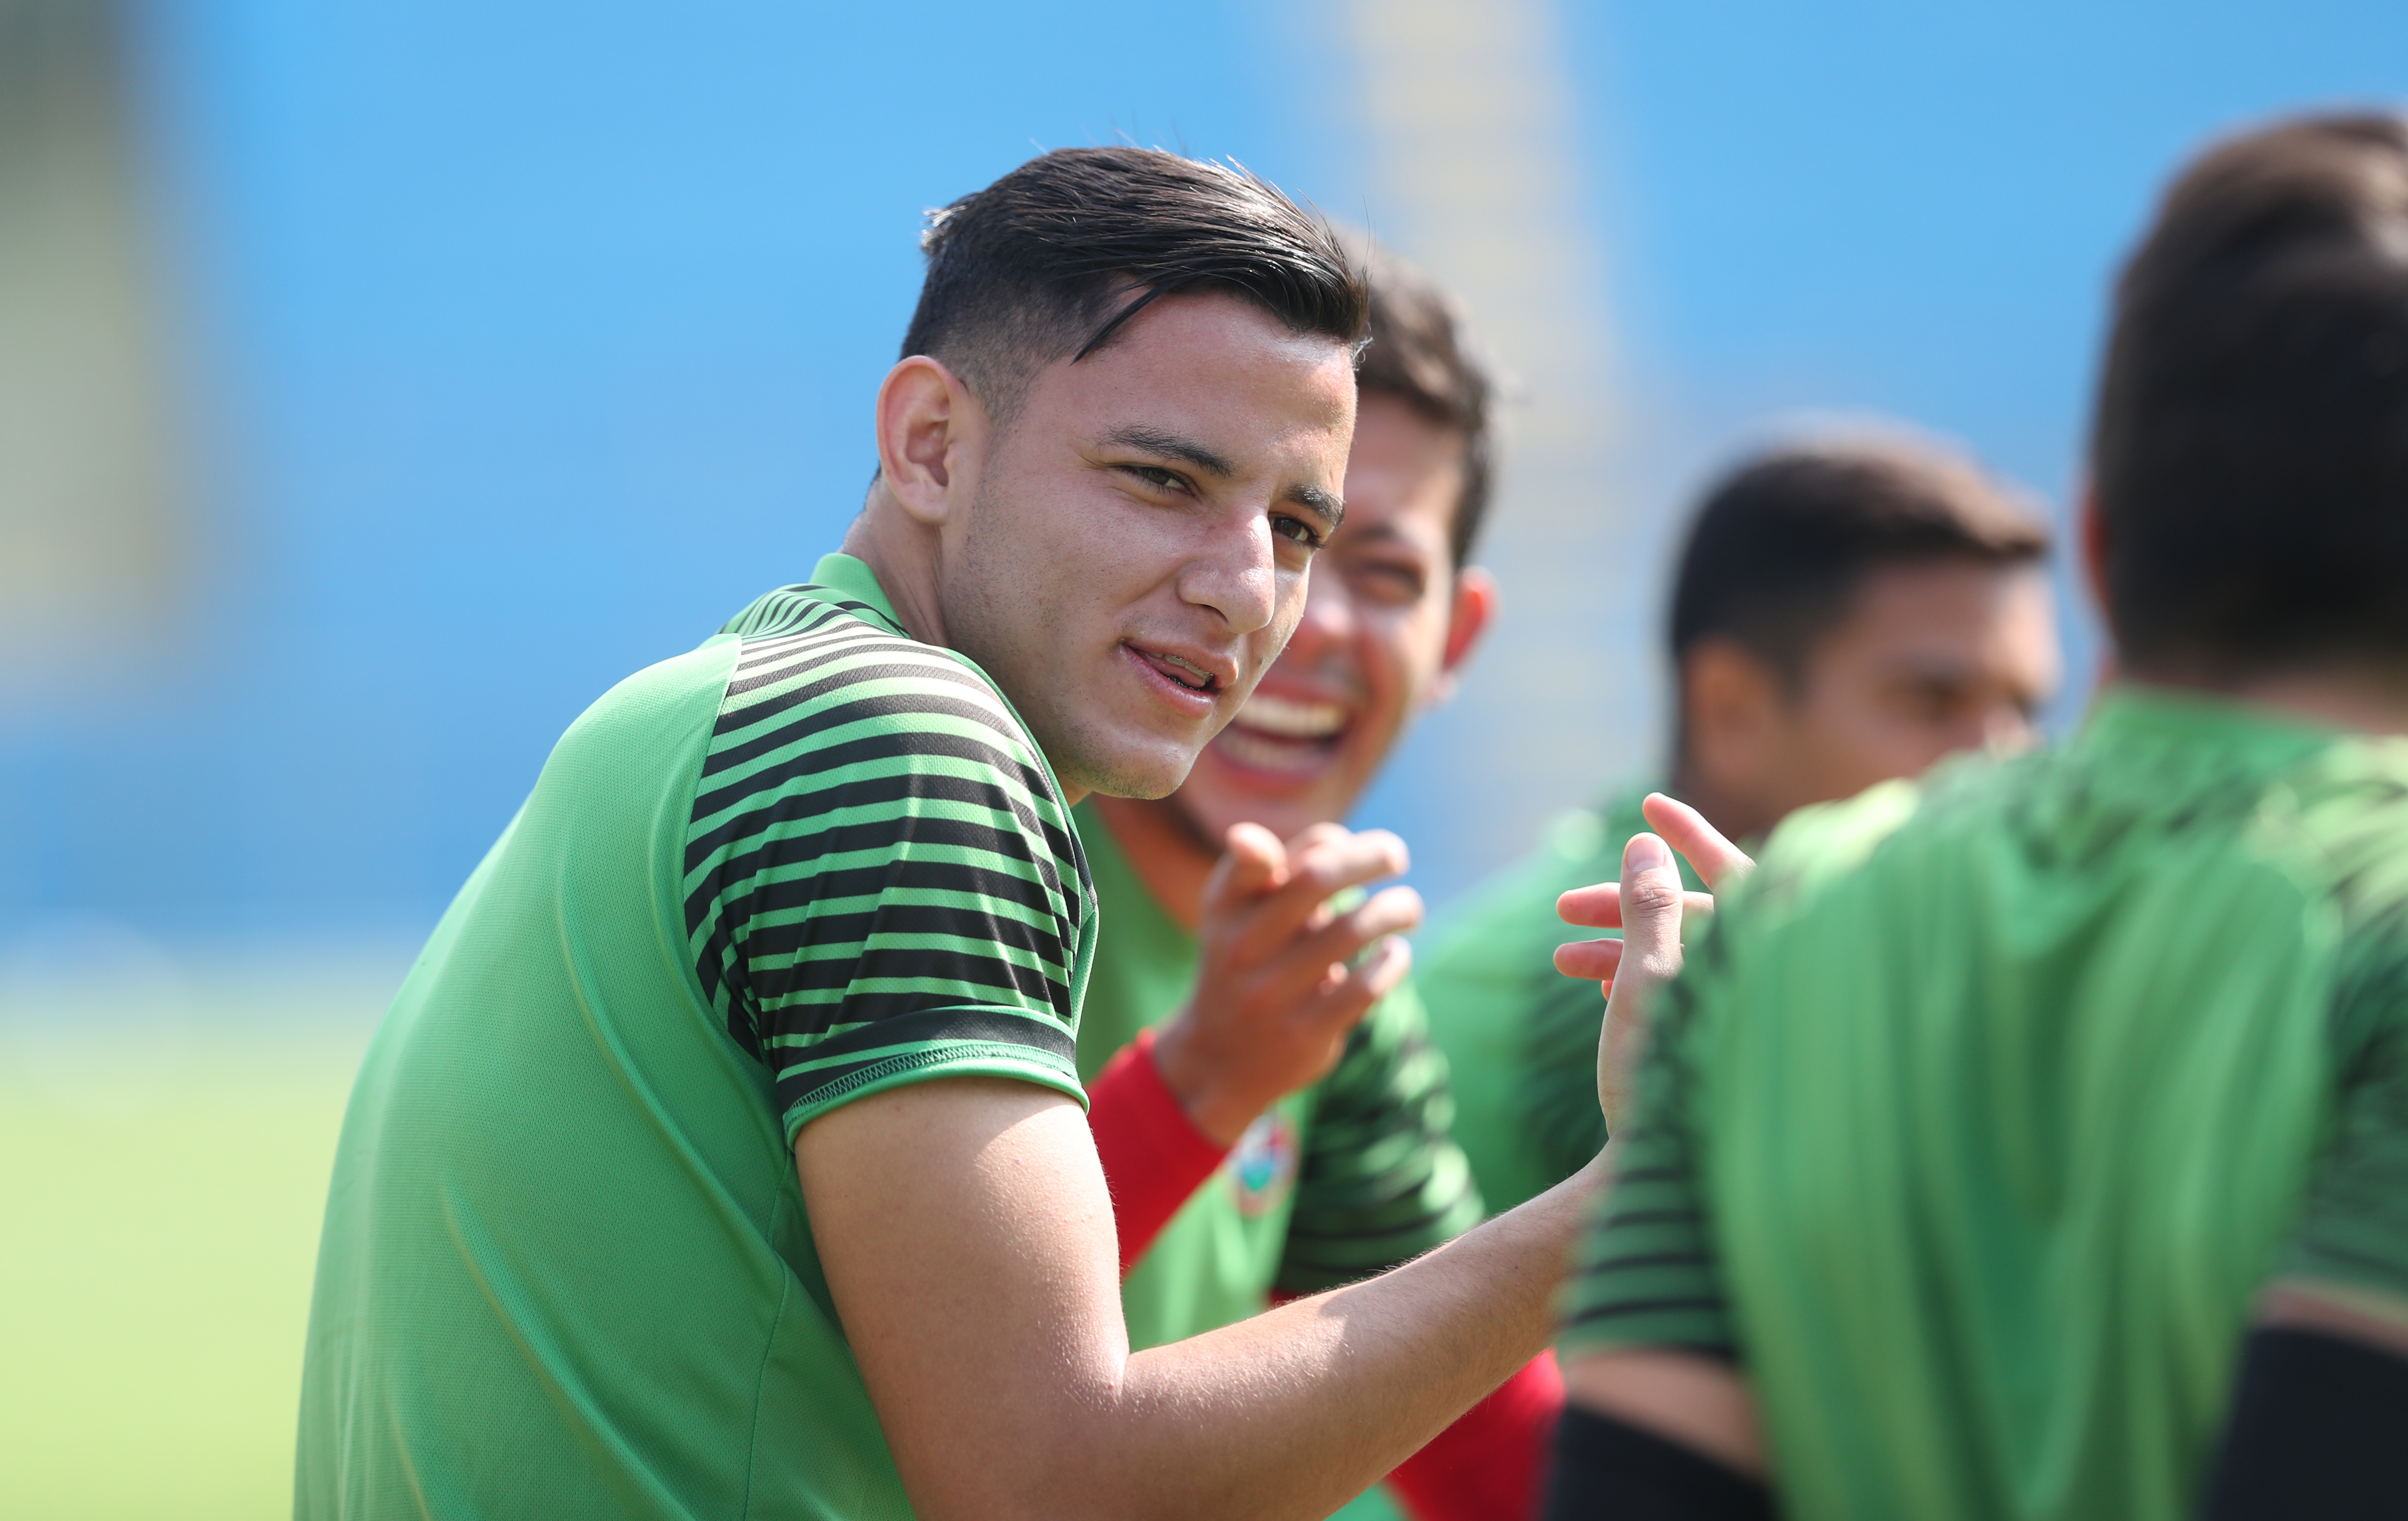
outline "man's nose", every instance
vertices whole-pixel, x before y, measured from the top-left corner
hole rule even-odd
[[[1217,524],[1182,568],[1179,589],[1183,601],[1216,610],[1229,632],[1245,636],[1268,625],[1276,615],[1279,589],[1273,539],[1266,514],[1254,513],[1251,522]]]
[[[2028,748],[2036,741],[2037,735],[2028,710],[2019,704],[2000,702],[1988,710],[1983,716],[1982,730],[1979,741],[1981,748],[1993,752],[2014,752]]]

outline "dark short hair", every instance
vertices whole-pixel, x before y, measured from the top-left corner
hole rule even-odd
[[[2037,561],[2048,552],[2048,533],[2016,503],[2014,494],[1966,458],[1935,446],[1899,438],[1868,437],[1776,448],[1742,462],[1712,487],[1695,516],[1679,564],[1671,599],[1669,637],[1675,667],[1701,639],[1729,639],[1771,667],[1794,689],[1801,682],[1813,646],[1848,617],[1862,581],[1871,571],[1894,566],[1951,560],[2007,567]]]
[[[930,213],[922,244],[928,262],[924,285],[900,352],[930,355],[952,367],[998,423],[1010,420],[1036,371],[1059,359],[1081,360],[1108,344],[1132,316],[1157,298],[1181,293],[1221,292],[1247,299],[1295,332],[1358,345],[1367,328],[1369,301],[1364,279],[1327,223],[1244,169],[1138,147],[1061,149],[1038,156],[984,188]]]
[[[1496,385],[1471,337],[1460,304],[1424,272],[1357,233],[1346,237],[1356,262],[1369,272],[1369,337],[1356,374],[1360,392],[1394,396],[1432,423],[1456,431],[1464,440],[1463,480],[1449,535],[1454,564],[1460,567],[1469,556],[1490,503],[1494,471],[1491,413]]]
[[[2198,158],[2176,179],[2119,280],[2091,443],[2092,478],[2103,537],[2106,614],[2128,668],[2216,678],[2333,658],[2397,665],[2408,657],[2408,123],[2396,115],[2355,114],[2298,118],[2223,142]]]

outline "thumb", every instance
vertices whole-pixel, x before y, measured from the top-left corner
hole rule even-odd
[[[1681,927],[1684,888],[1670,847],[1655,834],[1641,833],[1631,838],[1624,853],[1620,888],[1624,944],[1623,968],[1660,981],[1678,975],[1682,963]]]
[[[1253,822],[1232,825],[1225,835],[1225,852],[1207,882],[1206,901],[1240,904],[1283,884],[1286,876],[1287,849],[1272,831]]]

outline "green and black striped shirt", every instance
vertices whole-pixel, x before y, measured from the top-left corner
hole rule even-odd
[[[909,1521],[910,1506],[820,1267],[792,1148],[801,1126],[846,1101],[931,1078],[976,1075],[1036,1083],[1084,1102],[1073,1054],[1097,925],[1089,871],[1049,767],[1008,701],[969,659],[910,639],[864,563],[831,554],[808,584],[767,595],[698,648],[635,673],[595,702],[560,739],[523,806],[452,905],[385,1016],[355,1086],[335,1166],[305,1364],[295,1512],[299,1517],[440,1514],[746,1515],[811,1521]]]
[[[738,1044],[771,1068],[787,1132],[862,1090],[970,1064],[1026,1065],[1076,1094],[1075,1029],[1096,926],[1085,861],[1049,768],[1007,700],[971,661],[905,634],[873,584],[788,586],[760,598],[721,631],[742,641],[695,787],[684,859],[685,923],[701,984]],[[849,559],[831,555],[821,571],[837,581],[859,581]]]

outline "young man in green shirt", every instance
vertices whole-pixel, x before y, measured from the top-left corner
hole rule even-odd
[[[2006,491],[1967,460],[1906,438],[1866,437],[1776,449],[1745,462],[1709,491],[1691,524],[1672,586],[1668,644],[1675,693],[1670,788],[1732,839],[1756,839],[1790,811],[1919,772],[1951,751],[2018,749],[2031,739],[2031,716],[2056,684],[2058,658],[2042,562],[2046,534]],[[1551,966],[1558,894],[1615,876],[1622,843],[1642,828],[1641,788],[1555,821],[1534,854],[1476,891],[1426,938],[1419,979],[1434,1039],[1449,1059],[1457,1104],[1455,1129],[1491,1210],[1520,1204],[1578,1170],[1604,1141],[1589,1069],[1602,1008],[1593,989],[1560,977]]]
[[[1614,1180],[1565,1302],[1569,1388],[1551,1517],[2093,1518],[2323,1521],[2408,1514],[2408,119],[2368,115],[2300,119],[2221,144],[2178,178],[2119,284],[2093,437],[2086,548],[2120,666],[2084,732],[2057,753],[1957,764],[1788,821],[1659,997]],[[1661,913],[1634,926],[1613,992],[1618,1021],[1644,1005],[1681,954]]]
[[[1359,412],[1345,482],[1348,525],[1318,559],[1301,622],[1272,670],[1168,799],[1092,798],[1077,810],[1104,924],[1081,1025],[1078,1059],[1118,1221],[1131,1343],[1166,1343],[1248,1317],[1270,1303],[1362,1278],[1442,1243],[1483,1217],[1467,1165],[1449,1137],[1445,1063],[1429,1046],[1398,934],[1418,920],[1418,899],[1405,887],[1333,904],[1329,893],[1402,868],[1403,846],[1393,836],[1339,828],[1412,719],[1444,696],[1487,621],[1496,594],[1485,571],[1466,564],[1487,504],[1490,383],[1443,292],[1396,259],[1369,249],[1371,341],[1357,373]],[[1438,1521],[1528,1514],[1560,1395],[1552,1359],[1532,1366],[1400,1470],[1389,1485],[1414,1514]],[[1340,1514],[1353,1521],[1397,1514],[1374,1490]],[[1238,854],[1212,875],[1233,831]]]
[[[1084,795],[1163,796],[1251,692],[1303,613],[1311,559],[1340,523],[1365,302],[1360,275],[1326,228],[1243,173],[1118,147],[1050,152],[932,218],[920,308],[873,410],[880,470],[861,516],[809,584],[769,593],[697,649],[629,677],[579,719],[414,967],[363,1065],[336,1161],[305,1364],[295,1510],[305,1517],[595,1515],[813,1517],[1319,1516],[1380,1477],[1541,1350],[1552,1292],[1593,1176],[1391,1272],[1184,1342],[1132,1353],[1122,1315],[1111,1212],[1073,1059],[1098,916],[1069,810]]]

